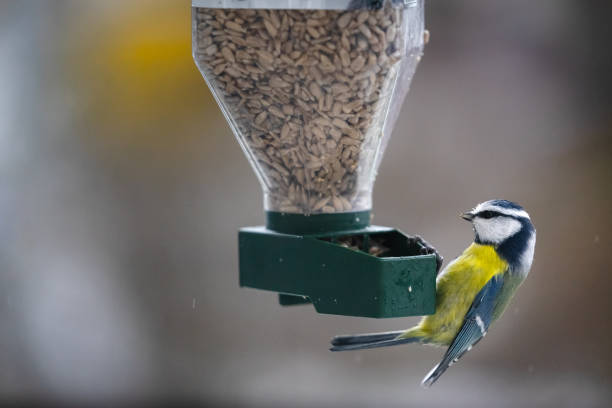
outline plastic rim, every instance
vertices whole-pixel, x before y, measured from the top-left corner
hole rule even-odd
[[[341,10],[371,8],[378,9],[383,0],[363,0],[359,1],[351,0],[286,0],[282,1],[276,0],[192,0],[192,7],[209,8],[240,9],[296,9],[319,10]],[[394,4],[409,7],[414,7],[417,0],[391,0]]]
[[[366,228],[370,225],[370,210],[365,211],[324,214],[318,214],[308,215],[292,213],[275,212],[271,211],[266,212],[266,227],[273,231],[289,234],[304,235],[354,230]]]

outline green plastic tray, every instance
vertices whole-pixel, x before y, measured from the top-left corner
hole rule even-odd
[[[312,303],[318,313],[381,318],[431,314],[435,312],[435,281],[442,259],[431,245],[420,238],[406,235],[396,229],[369,225],[370,212],[313,215],[309,216],[268,212],[266,226],[242,228],[239,233],[240,286],[279,292],[279,300],[282,305]],[[367,253],[372,243],[381,244],[387,249],[380,257]],[[360,249],[353,249],[346,246],[348,241],[360,243]]]

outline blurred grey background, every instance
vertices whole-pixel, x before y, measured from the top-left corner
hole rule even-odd
[[[432,35],[383,162],[375,188],[375,222],[425,236],[450,261],[472,240],[472,231],[456,214],[488,198],[508,198],[526,206],[539,232],[533,271],[506,313],[484,341],[428,391],[418,387],[422,377],[441,358],[441,349],[412,346],[335,355],[327,351],[329,337],[341,333],[397,329],[411,326],[418,318],[383,320],[317,315],[310,306],[283,309],[274,294],[237,287],[237,228],[263,223],[261,189],[190,56],[190,1],[113,1],[5,1],[0,3],[0,367],[0,404],[18,404],[25,401],[74,404],[185,401],[205,406],[306,407],[506,406],[605,407],[612,403],[612,279],[610,266],[612,213],[612,56],[609,1],[427,1],[426,20]]]

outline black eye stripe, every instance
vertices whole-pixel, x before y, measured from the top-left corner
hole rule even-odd
[[[488,219],[502,215],[501,213],[494,211],[489,210],[485,211],[482,211],[477,214],[476,215],[476,216],[481,218]]]

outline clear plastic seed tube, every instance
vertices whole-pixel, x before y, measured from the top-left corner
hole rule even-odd
[[[422,52],[423,44],[423,0],[193,0],[193,55],[198,66],[253,167],[263,187],[266,211],[308,214],[362,211],[371,209],[373,184],[381,157]]]

